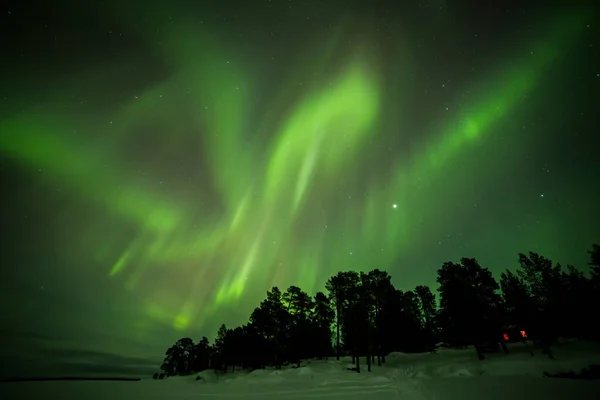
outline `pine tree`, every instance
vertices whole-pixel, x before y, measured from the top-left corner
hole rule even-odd
[[[332,339],[331,326],[335,318],[335,313],[331,306],[330,302],[326,295],[321,292],[317,292],[314,299],[314,308],[312,314],[312,320],[315,328],[314,339],[316,348],[315,351],[318,358],[321,359],[325,356],[330,355],[332,351]]]
[[[356,272],[349,271],[345,272],[340,272],[329,279],[326,283],[326,288],[329,293],[329,298],[333,305],[335,312],[336,342],[336,359],[340,360],[341,341],[344,313],[347,308],[350,289],[355,286],[358,281],[358,275]]]
[[[310,314],[314,306],[312,299],[308,294],[296,286],[290,286],[282,296],[282,302],[287,312],[288,320],[287,345],[289,346],[287,358],[297,363],[298,368],[300,364],[301,357],[309,357],[313,355],[310,352],[314,345],[315,338],[311,336],[311,325]]]
[[[496,292],[499,286],[488,269],[481,267],[474,258],[462,258],[460,264],[446,262],[438,271],[438,278],[440,298],[440,321],[443,333],[449,343],[455,345],[466,345],[475,344],[479,359],[484,359],[481,347],[482,343],[499,342],[500,332],[499,308],[502,300]]]
[[[191,338],[181,338],[174,345],[167,350],[165,354],[166,356],[162,365],[161,366],[161,370],[165,372],[167,376],[184,375],[191,373],[196,353],[194,344]]]
[[[433,348],[437,336],[436,319],[437,310],[435,296],[431,291],[431,290],[428,286],[420,285],[415,288],[415,294],[417,295],[419,302],[419,306],[423,320],[423,340],[428,348]]]

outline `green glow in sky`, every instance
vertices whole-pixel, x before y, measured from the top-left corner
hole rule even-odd
[[[527,54],[473,78],[472,97],[459,107],[449,106],[446,119],[427,128],[421,141],[403,157],[391,157],[388,169],[370,169],[376,153],[373,146],[387,133],[383,119],[396,121],[395,136],[414,136],[414,126],[403,125],[408,113],[388,101],[384,93],[394,92],[399,105],[412,95],[406,82],[383,76],[379,67],[385,62],[374,36],[342,23],[332,35],[298,60],[316,76],[326,76],[320,83],[299,85],[291,72],[272,102],[255,104],[261,90],[251,68],[207,27],[183,23],[162,26],[164,38],[159,44],[148,37],[169,70],[168,76],[125,101],[103,123],[89,122],[85,134],[78,134],[67,112],[57,116],[51,108],[26,110],[0,122],[0,150],[14,162],[34,173],[47,185],[63,185],[71,197],[94,207],[100,220],[103,215],[114,216],[126,226],[137,227],[128,242],[106,249],[104,233],[73,239],[73,244],[93,254],[102,266],[104,275],[139,297],[140,321],[166,322],[179,331],[200,326],[209,317],[227,307],[240,307],[249,312],[272,284],[284,287],[295,284],[310,292],[320,289],[327,276],[341,269],[389,268],[411,246],[422,245],[435,226],[423,223],[423,218],[437,218],[460,206],[460,193],[446,193],[448,170],[456,171],[451,184],[466,188],[471,182],[461,171],[468,169],[492,170],[491,162],[504,163],[476,150],[496,138],[498,125],[518,111],[524,96],[535,91],[546,70],[560,61],[584,25],[582,15],[572,15],[548,26],[543,35],[528,39],[512,53]],[[154,130],[151,140],[158,143],[150,155],[151,163],[176,162],[186,153],[186,170],[196,170],[196,178],[185,180],[170,171],[177,185],[161,178],[141,180],[128,146],[133,143],[142,148],[152,132],[138,133],[140,129]],[[408,57],[396,62],[398,74],[416,69]],[[164,270],[179,271],[180,277],[168,282],[160,280]],[[362,38],[349,44],[339,39],[347,33]],[[518,133],[505,133],[508,142],[518,141]],[[160,175],[151,164],[146,175]],[[335,52],[346,54],[342,61],[332,56]]]

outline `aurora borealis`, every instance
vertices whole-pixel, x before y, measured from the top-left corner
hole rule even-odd
[[[501,4],[455,5],[441,0],[401,6],[398,2],[273,0],[251,3],[224,1],[216,5],[195,5],[191,2],[110,2],[95,6],[56,5],[33,8],[20,3],[3,15],[9,70],[3,76],[0,153],[5,198],[2,213],[4,231],[1,302],[15,338],[25,332],[54,338],[49,342],[136,357],[159,357],[168,344],[180,337],[213,336],[219,324],[241,325],[270,287],[297,285],[311,293],[322,289],[327,278],[340,270],[386,269],[399,289],[434,283],[436,271],[444,261],[473,256],[496,273],[515,265],[517,252],[536,251],[562,263],[585,267],[587,249],[600,239],[600,228],[590,215],[600,202],[600,160],[597,153],[600,98],[599,34],[594,9],[582,3],[548,9]]]

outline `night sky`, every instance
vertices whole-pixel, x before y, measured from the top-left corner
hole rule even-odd
[[[585,268],[590,244],[600,242],[600,129],[600,27],[593,2],[499,1],[284,0],[31,2],[15,0],[1,10],[0,154],[2,235],[0,284],[2,376],[117,374],[149,373],[157,370],[166,348],[182,336],[213,338],[219,325],[242,325],[270,287],[297,285],[312,294],[324,288],[325,279],[340,270],[387,269],[397,287],[406,291],[421,283],[435,286],[436,272],[443,262],[473,256],[495,273],[517,266],[517,253],[533,250],[559,262]]]

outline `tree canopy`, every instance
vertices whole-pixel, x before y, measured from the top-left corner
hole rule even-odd
[[[394,287],[391,276],[385,271],[374,269],[368,272],[342,271],[329,278],[325,284],[326,293],[318,291],[313,297],[295,285],[283,292],[276,286],[266,293],[266,298],[254,309],[245,325],[231,329],[221,325],[213,344],[204,336],[197,344],[190,338],[182,338],[167,350],[161,369],[167,376],[184,375],[210,368],[223,371],[238,368],[254,369],[269,366],[280,368],[286,364],[300,365],[301,359],[351,356],[357,372],[361,372],[360,357],[366,361],[368,371],[385,362],[385,356],[393,351],[410,352],[435,351],[436,343],[443,342],[450,346],[474,345],[481,360],[485,351],[494,351],[509,338],[507,332],[517,329],[523,332],[517,339],[533,339],[546,353],[557,336],[600,339],[600,329],[586,310],[597,309],[599,301],[595,295],[600,287],[600,246],[594,244],[590,252],[590,276],[570,265],[565,268],[536,253],[518,254],[516,268],[501,273],[499,281],[474,258],[463,258],[458,262],[444,262],[437,274],[437,297],[428,286],[420,285],[413,290],[403,291]]]

